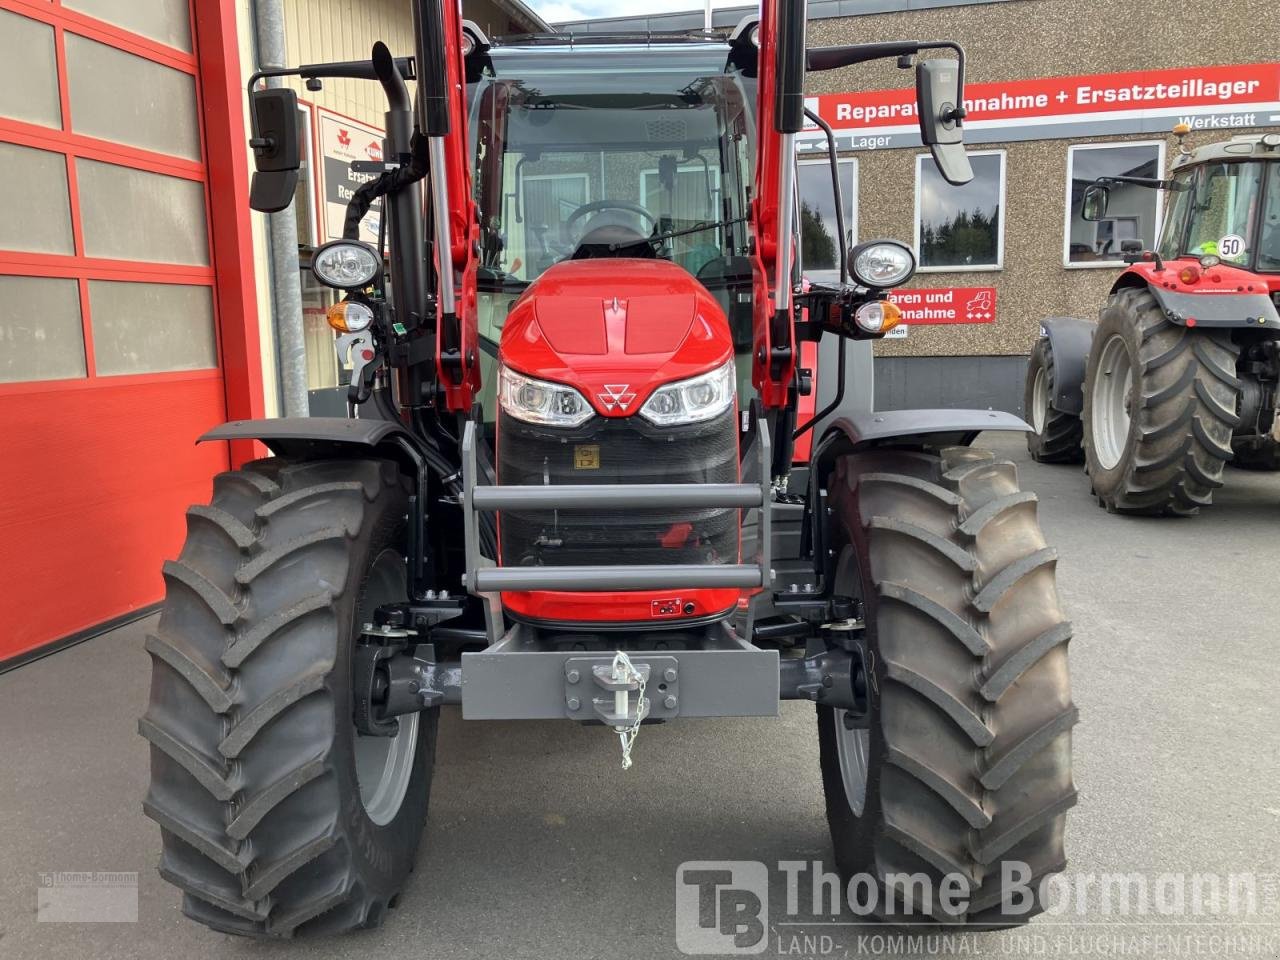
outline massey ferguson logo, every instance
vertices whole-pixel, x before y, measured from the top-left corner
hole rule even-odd
[[[345,129],[340,129],[337,135],[338,142],[341,146],[346,147],[350,146],[351,142],[351,137],[349,131]]]
[[[597,395],[607,411],[612,412],[615,408],[624,412],[628,409],[629,405],[634,401],[636,394],[630,390],[629,384],[614,385],[605,384],[602,392]]]

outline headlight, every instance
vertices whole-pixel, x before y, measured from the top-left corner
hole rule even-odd
[[[518,373],[503,365],[499,370],[498,397],[502,409],[508,414],[524,422],[563,427],[577,427],[593,416],[593,410],[580,393],[570,386],[537,380]]]
[[[656,390],[640,410],[640,414],[655,425],[664,426],[696,423],[711,419],[723,413],[733,405],[736,391],[736,374],[734,362],[731,360],[719,368],[706,374],[667,385]]]
[[[366,244],[357,241],[337,240],[321,246],[314,254],[312,262],[312,272],[321,283],[332,288],[344,290],[361,289],[370,285],[382,269],[381,259],[375,250]]]
[[[855,280],[864,286],[879,289],[884,289],[900,285],[912,276],[915,270],[915,259],[910,249],[897,241],[881,240],[862,244],[854,248],[851,255],[851,269]]]

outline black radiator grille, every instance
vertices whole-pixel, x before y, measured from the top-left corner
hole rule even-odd
[[[732,409],[713,420],[691,426],[656,428],[638,416],[619,419],[595,417],[581,428],[568,430],[530,425],[500,412],[498,439],[498,482],[509,485],[703,483],[736,483],[738,478],[736,417]],[[740,524],[738,509],[662,509],[618,511],[503,511],[499,518],[503,566],[737,563]]]

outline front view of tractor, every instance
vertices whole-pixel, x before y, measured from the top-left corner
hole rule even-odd
[[[397,59],[380,43],[369,60],[269,72],[306,78],[353,77],[379,82],[388,97],[386,158],[351,202],[349,225],[382,197],[389,255],[354,239],[325,245],[313,257],[316,278],[344,294],[329,316],[352,363],[351,417],[227,423],[203,439],[260,441],[274,454],[215,477],[211,504],[190,508],[186,546],[164,569],[168,595],[153,637],[151,702],[139,725],[153,756],[145,810],[162,828],[161,874],[182,891],[186,915],[217,930],[259,938],[341,932],[379,924],[412,870],[427,812],[439,710],[458,706],[465,720],[563,719],[596,724],[617,738],[622,766],[645,775],[644,724],[704,717],[777,715],[781,700],[813,701],[834,856],[844,876],[869,875],[877,914],[900,921],[1012,926],[1037,912],[1040,903],[1014,895],[1064,867],[1064,815],[1073,802],[1068,637],[1034,496],[1019,490],[1014,466],[968,445],[983,429],[1026,430],[1017,418],[984,410],[875,412],[842,406],[848,342],[876,340],[898,321],[886,292],[913,275],[911,250],[891,240],[842,249],[839,283],[805,283],[799,265],[794,136],[822,119],[804,110],[804,72],[916,55],[921,136],[953,183],[971,177],[962,144],[963,55],[953,43],[908,41],[805,50],[803,0],[769,0],[730,34],[488,37],[461,19],[458,3],[416,0],[416,56]],[[292,92],[259,86],[251,83],[256,207],[270,211],[291,202],[298,163]],[[840,351],[834,403],[801,417],[816,374],[798,363],[806,343]]]
[[[1115,282],[1097,324],[1069,317],[1045,320],[1027,374],[1027,408],[1036,431],[1027,440],[1036,459],[1065,462],[1083,458],[1098,503],[1114,512],[1189,515],[1210,504],[1227,462],[1251,469],[1280,470],[1280,165],[1280,134],[1236,138],[1180,153],[1167,180],[1120,176],[1089,185],[1083,199],[1086,220],[1104,219],[1112,189],[1161,189],[1169,195],[1161,236],[1154,251],[1144,251],[1136,240],[1126,257],[1130,265]]]

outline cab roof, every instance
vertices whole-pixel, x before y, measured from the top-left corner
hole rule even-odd
[[[1173,169],[1177,170],[1192,165],[1213,161],[1250,160],[1280,160],[1280,134],[1239,135],[1227,140],[1205,145],[1174,159]]]

